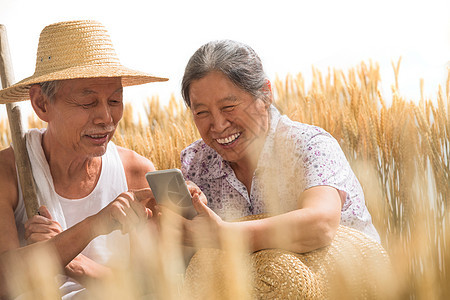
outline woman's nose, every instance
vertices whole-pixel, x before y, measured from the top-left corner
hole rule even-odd
[[[224,131],[230,125],[230,121],[221,113],[217,113],[217,114],[212,115],[211,129],[214,131],[219,133]]]

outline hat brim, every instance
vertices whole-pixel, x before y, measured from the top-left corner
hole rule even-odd
[[[123,87],[143,84],[153,82],[167,81],[169,78],[158,77],[142,72],[130,69],[121,65],[87,65],[69,68],[43,75],[35,74],[11,86],[0,91],[0,104],[29,100],[29,90],[31,85],[48,81],[87,78],[121,77]]]
[[[231,259],[230,254],[219,249],[207,248],[200,249],[192,258],[187,268],[183,288],[183,292],[187,299],[210,299],[222,295],[229,295],[233,288],[230,278],[234,278],[237,271],[243,272],[248,271],[248,282],[242,282],[240,289],[246,289],[253,293],[257,299],[311,299],[336,298],[334,293],[341,291],[344,284],[349,299],[359,299],[363,298],[384,299],[384,283],[389,283],[393,275],[389,257],[382,245],[355,229],[340,225],[331,245],[307,253],[296,253],[280,249],[265,249],[252,253],[248,258],[247,265],[236,265],[228,264]],[[256,215],[241,219],[241,221],[254,220],[267,217],[267,215]]]

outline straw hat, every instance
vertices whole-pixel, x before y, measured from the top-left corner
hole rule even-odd
[[[246,289],[251,296],[243,298],[271,299],[396,299],[393,284],[393,272],[388,255],[381,245],[357,230],[343,226],[339,226],[337,233],[331,245],[308,253],[295,253],[280,249],[268,249],[255,252],[247,256],[246,265],[239,268],[230,264],[229,254],[222,250],[206,248],[200,249],[193,257],[187,267],[183,289],[184,299],[229,299],[235,298],[237,292],[242,297],[242,290]],[[238,272],[247,273],[248,281],[241,280],[240,287],[236,287],[236,282],[229,279],[237,276]],[[258,216],[253,216],[246,220],[258,218]]]
[[[7,88],[0,91],[0,103],[21,101],[29,99],[28,91],[31,85],[47,81],[81,78],[116,77],[122,77],[122,86],[129,86],[158,81],[165,81],[169,79],[153,76],[149,74],[124,67],[118,59],[107,31],[101,23],[91,20],[81,20],[56,23],[45,27],[41,33],[37,52],[35,74]]]

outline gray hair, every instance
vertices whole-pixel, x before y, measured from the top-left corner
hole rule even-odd
[[[39,84],[41,88],[43,94],[48,97],[51,103],[55,102],[54,101],[54,97],[58,91],[59,90],[61,81],[57,80],[55,81],[51,81],[43,82]]]
[[[209,73],[213,71],[220,71],[232,81],[236,85],[253,96],[262,100],[268,102],[271,96],[271,91],[266,88],[267,81],[267,77],[263,69],[261,60],[254,50],[250,47],[242,43],[231,40],[220,40],[210,42],[200,47],[193,55],[190,59],[186,67],[182,82],[182,86],[181,93],[186,104],[189,108],[191,103],[189,92],[191,83],[204,77]]]

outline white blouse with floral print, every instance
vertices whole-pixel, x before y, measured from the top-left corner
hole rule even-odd
[[[297,201],[303,191],[314,186],[324,185],[334,187],[346,196],[341,212],[341,224],[359,230],[375,240],[380,241],[379,235],[372,223],[371,216],[366,207],[362,189],[337,141],[326,131],[318,127],[293,121],[285,116],[281,116],[278,110],[272,105],[270,109],[270,126],[252,181],[251,190],[249,194],[244,184],[237,179],[229,163],[222,158],[217,152],[200,140],[196,141],[181,152],[181,169],[186,179],[195,182],[205,194],[208,200],[208,206],[224,220],[233,220],[244,216],[265,213],[283,213],[297,209]]]

